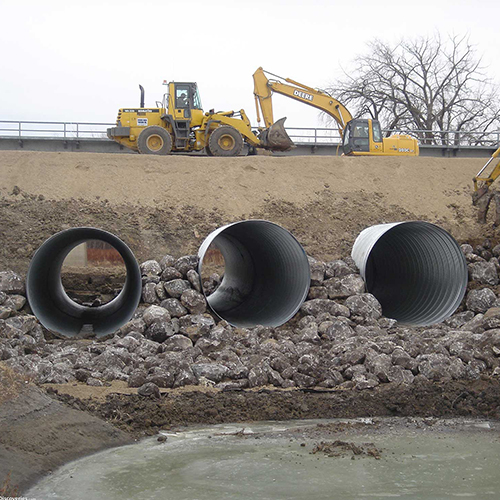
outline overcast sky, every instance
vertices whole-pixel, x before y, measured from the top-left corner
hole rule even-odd
[[[146,88],[146,106],[154,106],[167,88],[161,85],[164,80],[198,81],[204,109],[230,110],[244,108],[256,125],[252,75],[259,66],[279,75],[292,78],[313,87],[327,87],[355,57],[366,49],[366,43],[376,37],[392,42],[400,38],[431,34],[469,34],[491,75],[500,83],[500,65],[498,33],[500,0],[441,0],[413,2],[354,0],[340,1],[256,0],[252,1],[224,0],[146,0],[26,1],[0,0],[0,43],[2,48],[0,88],[0,119],[87,122],[115,122],[118,107],[139,106],[139,82]],[[275,119],[288,116],[287,126],[304,127],[321,126],[317,111],[283,96],[274,96]]]

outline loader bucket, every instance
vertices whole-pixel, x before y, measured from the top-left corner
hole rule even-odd
[[[267,129],[262,132],[260,138],[265,148],[275,151],[285,151],[290,149],[294,146],[293,142],[288,135],[285,129],[284,124],[286,117],[280,119],[277,121]]]

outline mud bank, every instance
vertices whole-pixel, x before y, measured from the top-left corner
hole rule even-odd
[[[76,410],[50,397],[46,393],[30,383],[16,378],[11,378],[2,368],[0,378],[2,393],[0,400],[0,495],[12,496],[25,490],[37,480],[67,462],[109,447],[122,445],[132,441],[131,436],[115,427],[85,412]]]

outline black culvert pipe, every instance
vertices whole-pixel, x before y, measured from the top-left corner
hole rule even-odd
[[[375,296],[382,305],[383,314],[404,324],[419,326],[425,326],[440,322],[452,315],[460,304],[465,294],[468,278],[467,264],[464,255],[455,239],[442,228],[424,221],[412,221],[372,226],[362,231],[356,240],[352,250],[352,256],[366,282],[367,290]]]
[[[92,331],[98,336],[104,336],[118,329],[131,319],[139,303],[142,291],[141,274],[138,264],[132,252],[125,243],[113,234],[96,228],[81,227],[65,230],[54,235],[44,242],[34,255],[30,263],[26,284],[28,302],[34,314],[47,329],[72,338],[82,332]],[[119,252],[125,264],[127,274],[125,283],[119,295],[107,304],[96,307],[87,307],[78,304],[68,297],[61,282],[61,271],[64,260],[72,249],[89,240],[101,240],[111,245]]]
[[[222,227],[211,233],[202,244],[198,253],[199,258],[198,271],[201,278],[204,255],[211,244],[218,248],[224,257],[225,265],[223,281],[217,290],[207,297],[207,302],[214,313],[231,324],[238,327],[267,326],[279,326],[293,317],[307,296],[310,284],[310,269],[306,253],[294,236],[282,227],[268,221],[260,220],[245,220]]]

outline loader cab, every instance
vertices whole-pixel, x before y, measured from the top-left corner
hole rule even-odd
[[[175,122],[184,122],[184,128],[190,128],[201,125],[203,118],[203,112],[197,84],[194,82],[169,82],[168,113]]]
[[[359,119],[355,119],[348,122],[344,130],[342,145],[344,154],[346,155],[361,152],[369,153],[373,149],[375,150],[382,149],[382,142],[383,142],[380,124],[377,120]]]

